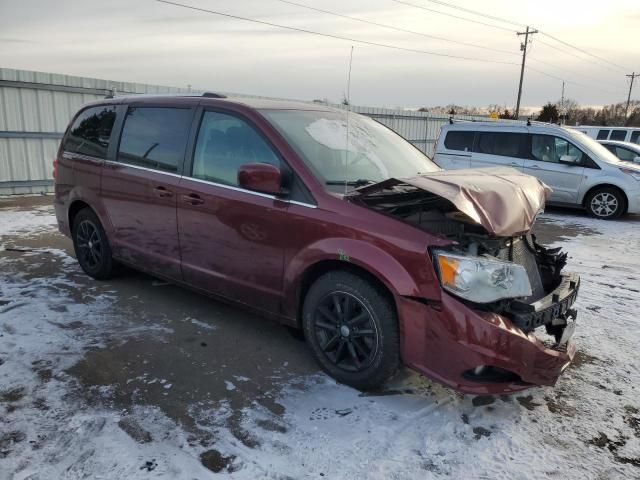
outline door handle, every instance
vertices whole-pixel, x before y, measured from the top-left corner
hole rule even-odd
[[[538,167],[540,166],[534,164],[534,165],[529,166],[526,168],[535,169],[541,169],[541,167]]]
[[[521,166],[520,164],[515,162],[512,162],[508,165],[516,167],[520,167]]]
[[[165,187],[163,186],[157,186],[153,188],[153,190],[155,195],[161,198],[169,198],[173,196],[173,192]]]
[[[194,193],[191,193],[187,194],[181,195],[181,200],[185,203],[192,205],[201,205],[205,203],[204,199],[201,198],[198,194]]]

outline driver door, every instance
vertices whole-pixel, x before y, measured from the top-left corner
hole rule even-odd
[[[192,157],[178,188],[177,213],[183,275],[186,282],[210,293],[255,306],[269,312],[278,312],[282,295],[284,244],[289,231],[286,227],[288,203],[273,196],[244,189],[238,185],[237,174],[240,166],[247,163],[269,163],[281,168],[282,161],[276,151],[256,129],[240,116],[219,111],[203,110],[201,116]]]
[[[584,153],[569,141],[561,137],[551,135],[531,134],[530,158],[524,161],[524,172],[538,178],[553,189],[549,202],[577,204],[580,186],[584,177]],[[571,158],[574,163],[569,164]]]

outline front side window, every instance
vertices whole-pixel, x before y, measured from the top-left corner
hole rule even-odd
[[[626,137],[626,133],[628,133],[624,130],[612,130],[610,137],[610,140],[624,141]]]
[[[636,153],[628,149],[620,147],[615,147],[616,151],[614,152],[619,159],[625,161],[633,161],[636,156],[639,156]]]
[[[446,135],[444,142],[445,147],[449,150],[454,150],[461,151],[470,152],[472,151],[475,132],[471,131],[448,131]]]
[[[630,142],[638,144],[640,144],[640,131],[633,131],[630,138]]]
[[[130,107],[127,112],[119,147],[118,162],[170,172],[177,172],[183,161],[189,132],[192,113],[190,109],[180,108],[150,107]]]
[[[327,189],[335,191],[343,191],[345,182],[352,188],[368,182],[378,182],[392,178],[412,177],[420,173],[439,171],[439,167],[409,142],[383,125],[367,117],[352,113],[332,111],[278,110],[265,110],[261,111],[297,152],[317,179],[327,185]]]
[[[278,156],[257,131],[243,120],[235,116],[223,113],[211,111],[206,111],[203,116],[198,135],[194,154],[192,176],[201,179],[234,186],[238,185],[238,171],[241,166],[248,163],[265,163],[280,167],[280,160]]]
[[[550,135],[543,135],[533,134],[531,137],[531,154],[534,159],[547,162],[559,163],[561,157],[568,156],[576,160],[582,160],[583,152],[574,145],[563,138]]]
[[[597,136],[597,140],[604,140],[608,138],[610,130],[606,129],[601,129],[600,131],[599,129]]]
[[[70,152],[82,154],[104,159],[106,158],[112,130],[116,116],[115,106],[99,106],[89,108],[80,113],[71,127],[64,141],[64,150]]]
[[[525,137],[525,134],[518,133],[498,132],[480,132],[476,151],[480,153],[503,156],[514,157],[520,157],[522,139]]]

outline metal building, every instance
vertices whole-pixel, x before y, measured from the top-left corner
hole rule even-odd
[[[182,93],[189,89],[71,76],[67,75],[0,68],[0,195],[40,193],[53,191],[52,161],[56,154],[59,143],[70,119],[82,104],[104,98],[111,94]],[[431,157],[441,125],[448,121],[449,117],[414,111],[352,106],[351,110],[371,117],[386,125],[410,141]],[[462,119],[488,118],[484,117],[455,116]],[[251,95],[231,94],[235,96],[256,97]],[[342,104],[333,106],[345,108]]]

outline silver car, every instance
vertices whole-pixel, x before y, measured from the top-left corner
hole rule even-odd
[[[536,122],[521,123],[511,122],[468,122],[463,121],[447,124],[442,127],[436,146],[434,161],[444,169],[451,169],[492,166],[511,167],[538,178],[554,190],[547,203],[559,205],[584,208],[595,218],[612,219],[626,213],[640,213],[640,164],[621,161],[605,147],[585,134],[574,129]]]
[[[619,160],[630,162],[634,162],[640,164],[640,145],[635,143],[619,141],[598,141],[606,148],[612,152]]]

